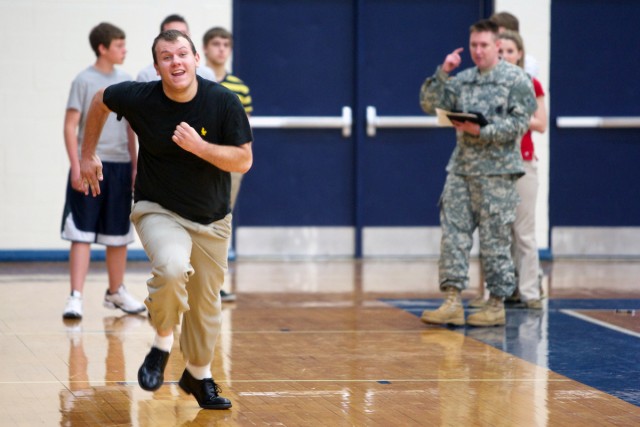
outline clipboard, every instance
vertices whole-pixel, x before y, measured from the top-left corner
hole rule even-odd
[[[462,122],[469,121],[478,124],[482,127],[488,124],[487,120],[481,113],[469,111],[469,112],[452,111],[448,111],[436,108],[437,122],[439,126],[454,126],[451,122],[452,120]]]

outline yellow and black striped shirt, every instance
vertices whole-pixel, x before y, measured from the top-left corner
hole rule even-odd
[[[235,76],[231,74],[226,74],[225,76],[219,83],[236,94],[239,98],[247,114],[249,115],[253,112],[252,100],[249,88],[242,80]]]

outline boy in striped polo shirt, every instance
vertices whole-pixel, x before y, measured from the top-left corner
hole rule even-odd
[[[239,78],[233,75],[227,71],[227,62],[231,54],[233,46],[233,38],[231,33],[227,30],[221,27],[214,27],[205,32],[203,39],[203,52],[206,59],[206,65],[213,70],[215,77],[215,81],[227,88],[238,96],[248,116],[250,116],[253,110],[251,97],[249,87]],[[243,175],[239,173],[231,173],[231,209],[233,210],[239,191]],[[221,290],[222,300],[225,302],[235,301],[235,295]],[[232,243],[230,244],[229,251],[229,260],[235,259],[235,251]]]

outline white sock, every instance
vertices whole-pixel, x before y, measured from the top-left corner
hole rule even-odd
[[[81,292],[80,292],[76,290],[72,290],[71,292],[71,296],[77,298],[82,298],[82,296]]]
[[[156,334],[152,346],[164,351],[169,352],[171,351],[173,345],[174,339],[174,337],[172,333],[171,335],[164,337],[160,336]]]
[[[196,366],[187,361],[186,368],[193,377],[198,380],[202,380],[206,378],[213,378],[210,370],[210,366]]]

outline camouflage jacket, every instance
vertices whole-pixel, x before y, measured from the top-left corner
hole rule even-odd
[[[426,79],[421,88],[420,95],[420,103],[423,110],[431,114],[435,114],[435,108],[482,113],[490,123],[481,128],[480,136],[476,136],[463,132],[457,132],[457,143],[447,166],[447,172],[462,175],[486,175],[509,174],[523,175],[524,171],[520,147],[520,140],[528,128],[531,115],[537,106],[531,80],[521,68],[501,60],[492,70],[485,74],[480,74],[476,67],[465,69],[452,78],[439,67],[434,75]]]

